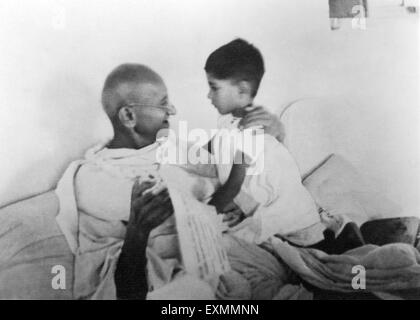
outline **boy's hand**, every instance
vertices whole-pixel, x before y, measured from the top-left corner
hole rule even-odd
[[[275,137],[279,142],[283,142],[285,137],[285,131],[284,126],[281,122],[278,116],[267,111],[264,107],[260,106],[251,106],[245,108],[246,114],[241,120],[239,124],[239,128],[246,129],[252,127],[259,126],[263,126],[264,132],[270,135]]]
[[[240,223],[245,217],[245,215],[239,207],[232,201],[228,205],[223,208],[223,212],[224,216],[223,218],[223,222],[226,222],[229,227],[233,227]]]
[[[133,185],[130,216],[127,228],[127,233],[130,235],[135,237],[140,234],[148,234],[155,228],[164,222],[167,218],[173,214],[173,207],[167,189],[154,196],[152,193],[143,194],[145,190],[151,188],[154,184],[154,182],[144,182],[140,184],[137,182]]]

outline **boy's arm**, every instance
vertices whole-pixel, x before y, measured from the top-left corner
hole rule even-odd
[[[214,194],[212,198],[209,203],[210,205],[214,205],[217,209],[218,212],[222,212],[227,205],[233,201],[235,197],[239,194],[246,175],[246,171],[248,166],[248,160],[243,152],[238,151],[235,156],[235,160],[232,167],[229,177],[225,184],[218,189]]]
[[[215,164],[213,163],[211,151],[212,139],[209,142],[203,145],[198,145],[194,144],[192,145],[188,145],[187,154],[188,154],[187,163],[183,167],[188,171],[200,176],[211,178],[217,178],[217,169]],[[193,156],[197,156],[197,158],[193,158]]]

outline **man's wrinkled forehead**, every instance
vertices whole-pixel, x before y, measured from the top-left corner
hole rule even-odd
[[[150,102],[150,103],[158,101],[165,98],[168,95],[166,86],[162,80],[156,80],[154,81],[144,82],[124,83],[119,86],[118,90],[119,94],[125,98],[125,99],[134,103],[137,102]]]

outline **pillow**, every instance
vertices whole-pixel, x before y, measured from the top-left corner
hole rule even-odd
[[[318,205],[333,215],[340,216],[345,216],[356,223],[359,227],[366,221],[384,218],[388,218],[401,216],[402,211],[400,207],[382,194],[363,176],[346,160],[341,156],[337,154],[333,154],[303,180],[303,184],[307,188]]]
[[[66,241],[55,220],[58,209],[58,200],[53,192],[48,192],[38,196],[22,201],[4,208],[0,209],[0,300],[7,299],[64,299],[73,299],[73,268],[74,258]],[[65,267],[60,275],[65,276],[65,288],[53,288],[52,284],[56,275],[53,271],[55,266]],[[60,276],[60,282],[64,281]]]

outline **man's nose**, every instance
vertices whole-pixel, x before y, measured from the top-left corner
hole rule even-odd
[[[212,98],[212,92],[210,89],[207,96],[207,98],[211,100]]]
[[[177,111],[175,107],[172,103],[170,103],[167,108],[167,111],[169,115],[176,115]]]

